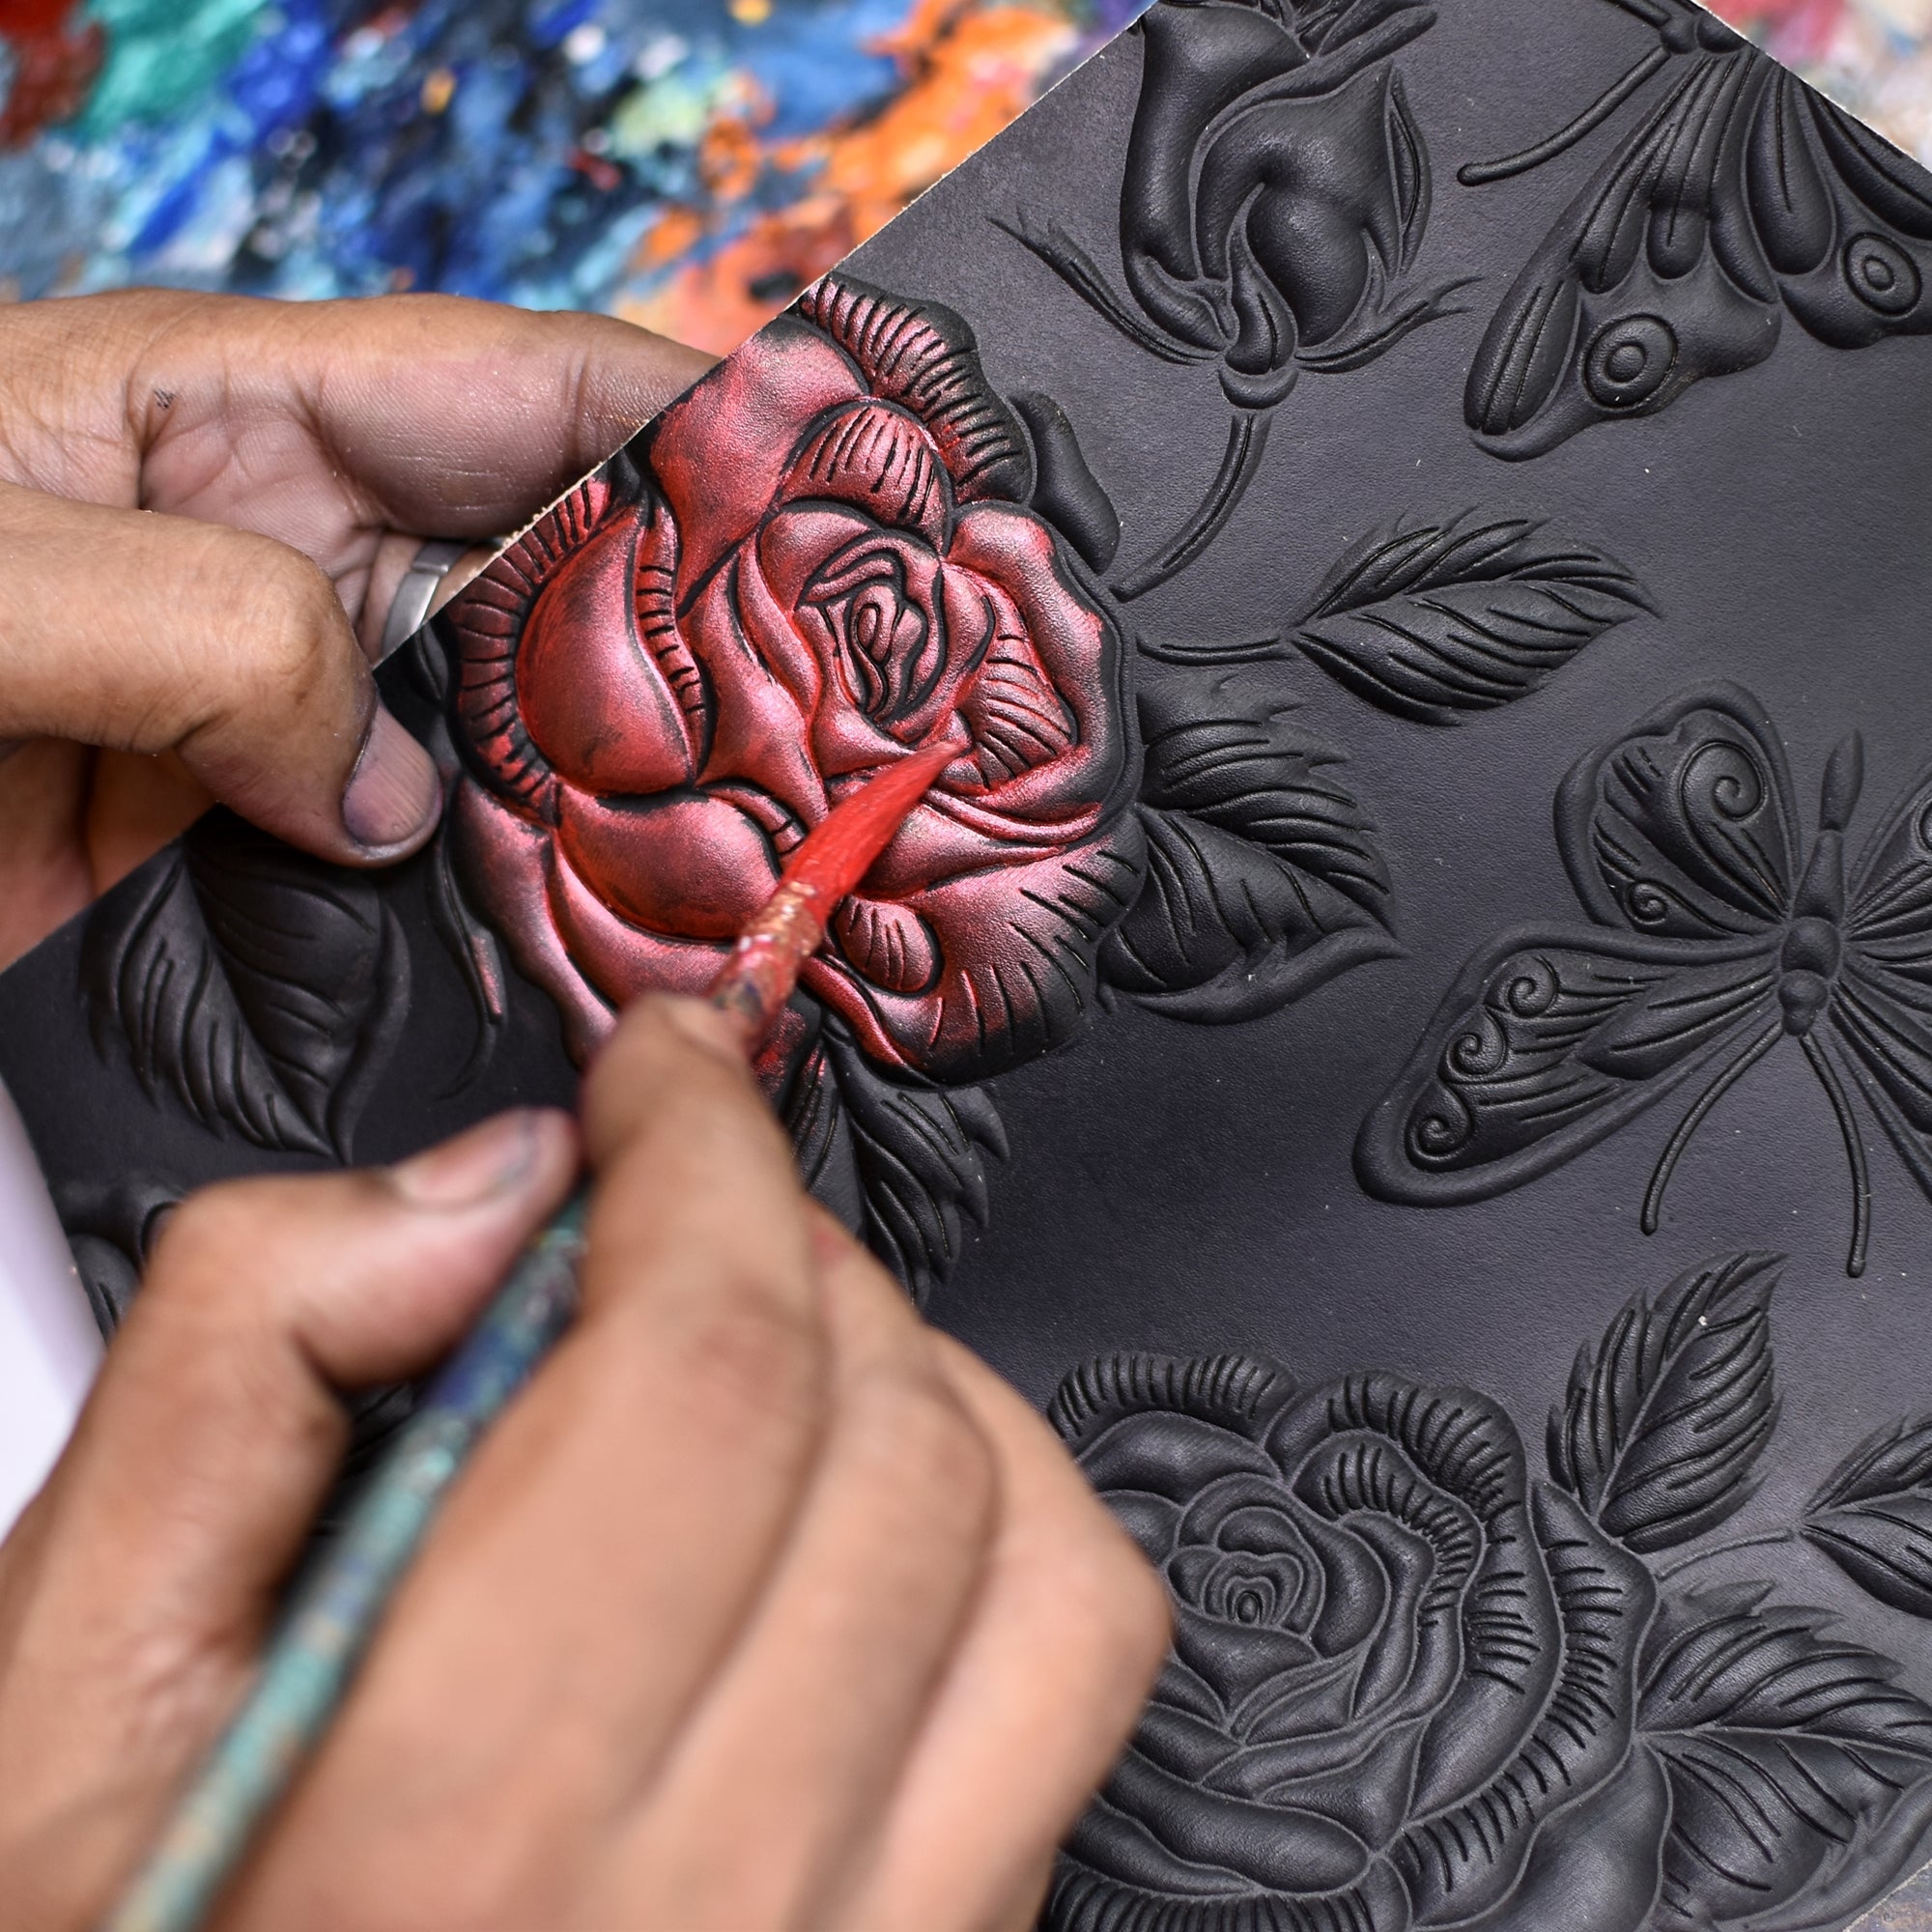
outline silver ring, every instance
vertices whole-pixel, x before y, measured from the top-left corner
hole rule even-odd
[[[437,592],[444,578],[471,546],[467,541],[436,539],[425,542],[417,552],[400,582],[387,612],[377,662],[384,662],[426,622]]]

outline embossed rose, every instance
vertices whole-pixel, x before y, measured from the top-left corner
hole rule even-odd
[[[1146,65],[1122,197],[1122,266],[1134,298],[1173,343],[1220,359],[1223,389],[1239,408],[1268,408],[1285,398],[1300,368],[1341,369],[1364,362],[1437,312],[1435,297],[1398,298],[1397,284],[1413,260],[1427,222],[1430,183],[1427,156],[1393,67],[1375,64],[1433,24],[1434,12],[1406,0],[1365,8],[1222,0],[1166,1],[1145,15]]]
[[[498,561],[454,612],[457,736],[469,775],[457,808],[465,877],[526,970],[558,1000],[580,1053],[602,1036],[614,1007],[643,988],[701,989],[792,850],[845,791],[929,741],[957,749],[939,781],[839,916],[802,983],[845,1021],[873,1059],[948,1082],[976,1080],[1055,1046],[1081,1023],[1094,998],[1097,948],[1138,890],[1145,860],[1133,801],[1140,766],[1120,636],[1084,563],[1028,504],[1034,463],[1023,428],[985,383],[970,334],[957,318],[834,278],[813,291],[662,417],[631,458],[582,488]]]
[[[1501,1409],[1482,1396],[1372,1373],[1303,1390],[1271,1362],[1226,1356],[1195,1363],[1117,1357],[1070,1376],[1053,1408],[1089,1476],[1167,1579],[1177,1619],[1173,1654],[1132,1747],[1065,1848],[1048,1918],[1058,1932],[1228,1932],[1249,1927],[1394,1932],[1453,1924],[1498,1932],[1635,1932],[1651,1914],[1669,1806],[1661,1771],[1633,1742],[1637,1656],[1656,1598],[1650,1576],[1557,1488],[1530,1484],[1519,1433]]]
[[[1436,14],[1419,0],[1372,0],[1339,7],[1326,0],[1159,0],[1140,21],[1144,68],[1120,196],[1119,238],[1125,291],[1071,235],[1021,213],[999,222],[1127,339],[1170,364],[1217,364],[1220,386],[1235,410],[1220,469],[1184,526],[1153,556],[1114,582],[1117,596],[1134,600],[1200,559],[1238,504],[1260,466],[1274,412],[1303,373],[1334,374],[1366,366],[1408,332],[1444,314],[1449,288],[1411,289],[1408,278],[1427,227],[1431,186],[1430,157],[1389,56],[1432,26]]]

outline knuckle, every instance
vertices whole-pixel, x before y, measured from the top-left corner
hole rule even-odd
[[[178,1300],[188,1294],[219,1294],[234,1273],[233,1264],[249,1253],[262,1235],[265,1214],[272,1212],[272,1182],[234,1181],[207,1187],[187,1197],[168,1217],[156,1244],[150,1273],[152,1290]]]
[[[936,1373],[899,1370],[871,1372],[858,1380],[845,1399],[840,1423],[852,1456],[888,1483],[909,1511],[928,1512],[931,1524],[964,1540],[983,1536],[990,1527],[998,1491],[997,1463],[989,1440],[970,1412]]]
[[[361,682],[346,613],[327,576],[312,559],[281,544],[259,538],[244,538],[231,546],[229,562],[253,639],[246,665],[258,696],[277,697],[298,709],[327,695],[346,695]]]
[[[675,1382],[691,1405],[713,1423],[733,1431],[747,1426],[791,1428],[814,1425],[823,1406],[827,1367],[825,1339],[809,1314],[761,1285],[721,1286],[713,1284],[669,1348]]]

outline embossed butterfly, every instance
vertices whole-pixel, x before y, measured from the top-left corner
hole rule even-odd
[[[1682,1154],[1719,1098],[1783,1039],[1795,1040],[1826,1092],[1846,1146],[1855,1194],[1848,1273],[1864,1270],[1871,1184],[1853,1094],[1872,1112],[1919,1187],[1932,1198],[1932,765],[1919,773],[1847,871],[1844,839],[1862,783],[1862,746],[1856,732],[1839,743],[1824,772],[1817,836],[1804,853],[1787,763],[1761,703],[1739,686],[1716,682],[1681,694],[1571,770],[1556,799],[1560,856],[1594,924],[1516,927],[1472,958],[1439,1007],[1409,1064],[1359,1132],[1356,1173],[1370,1194],[1399,1203],[1443,1205],[1480,1200],[1514,1188],[1566,1162],[1698,1075],[1704,1083],[1659,1155],[1642,1205],[1642,1228],[1655,1233],[1665,1188]]]
[[[1656,31],[1657,43],[1569,125],[1516,156],[1464,167],[1458,177],[1469,186],[1506,179],[1543,165],[1583,139],[1667,69],[1676,76],[1560,216],[1498,307],[1474,359],[1465,393],[1465,418],[1486,448],[1506,459],[1538,455],[1596,422],[1656,413],[1700,378],[1740,373],[1773,355],[1786,309],[1811,334],[1834,349],[1861,349],[1887,336],[1932,331],[1932,186],[1923,171],[1690,0],[1611,0]]]

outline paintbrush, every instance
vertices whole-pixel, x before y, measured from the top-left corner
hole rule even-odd
[[[192,1932],[204,1922],[263,1825],[326,1735],[390,1599],[427,1535],[443,1498],[479,1440],[572,1321],[590,1193],[582,1187],[529,1245],[475,1326],[443,1368],[361,1492],[338,1536],[299,1586],[240,1711],[209,1754],[101,1932]],[[931,746],[890,767],[839,803],[793,854],[769,900],[744,932],[708,994],[710,1004],[733,1019],[748,1058],[763,1043],[839,901],[851,893],[955,753]]]

